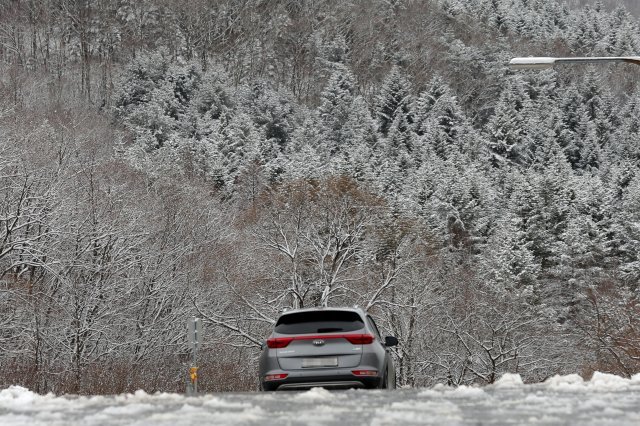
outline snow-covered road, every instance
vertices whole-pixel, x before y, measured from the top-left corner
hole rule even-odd
[[[583,424],[640,425],[640,374],[628,379],[597,373],[587,383],[575,375],[554,377],[541,384],[523,385],[518,375],[505,375],[494,385],[482,388],[460,387],[455,389],[442,386],[426,389],[408,389],[393,391],[341,391],[331,392],[317,388],[306,392],[288,393],[274,393],[210,394],[197,397],[186,397],[175,394],[149,394],[139,391],[134,394],[112,396],[72,397],[40,396],[20,387],[12,387],[0,391],[0,425],[172,425],[253,424],[446,424]]]

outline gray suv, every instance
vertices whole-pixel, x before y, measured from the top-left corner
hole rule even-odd
[[[337,388],[395,388],[395,371],[389,351],[389,347],[397,345],[398,341],[395,337],[387,336],[383,341],[374,320],[362,310],[357,308],[310,308],[284,312],[278,319],[272,333],[263,346],[259,364],[260,386],[262,390],[293,390],[308,389],[312,387]]]

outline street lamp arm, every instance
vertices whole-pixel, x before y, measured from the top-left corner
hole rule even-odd
[[[568,57],[564,58],[546,57],[529,57],[513,58],[509,63],[510,69],[545,69],[552,68],[557,64],[584,63],[618,62],[623,62],[640,65],[640,56],[631,56],[627,57],[576,57],[572,58]]]

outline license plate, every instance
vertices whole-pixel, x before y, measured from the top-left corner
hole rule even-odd
[[[337,357],[325,357],[323,358],[303,358],[302,363],[302,368],[307,368],[328,367],[337,367],[338,364]]]

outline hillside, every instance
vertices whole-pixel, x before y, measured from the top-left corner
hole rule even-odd
[[[201,353],[204,390],[255,390],[255,355],[283,307],[360,305],[369,311],[386,332],[402,342],[395,354],[400,385],[488,384],[504,372],[520,373],[526,381],[538,381],[555,374],[609,372],[629,377],[640,369],[640,202],[640,68],[625,64],[596,67],[565,67],[539,72],[514,72],[506,66],[511,57],[533,55],[640,55],[640,31],[636,17],[621,8],[574,7],[551,0],[363,0],[314,2],[278,0],[118,1],[52,1],[0,0],[0,373],[0,388],[16,383],[37,392],[109,393],[139,390],[182,391],[190,355],[185,335],[186,319],[194,315],[205,319],[205,341]]]

